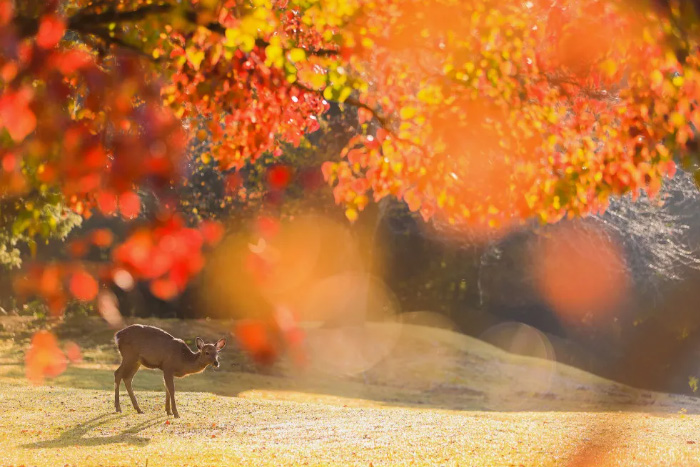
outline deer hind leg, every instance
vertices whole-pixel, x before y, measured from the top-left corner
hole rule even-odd
[[[165,398],[165,408],[167,415],[173,415],[171,411],[171,401],[170,394],[165,376],[164,374],[164,379],[165,393],[166,397]]]
[[[132,381],[134,376],[138,370],[141,365],[137,362],[133,363],[128,369],[128,373],[123,375],[124,383],[125,385],[133,406],[137,413],[143,413],[139,406],[133,391],[132,386]]]
[[[173,414],[175,418],[179,418],[179,413],[178,413],[175,401],[175,391],[173,375],[172,373],[164,373],[164,378],[166,386],[166,389],[170,397],[171,406]]]
[[[115,410],[118,414],[122,412],[120,404],[119,395],[120,384],[124,374],[125,366],[123,360],[118,369],[114,371],[115,383]]]

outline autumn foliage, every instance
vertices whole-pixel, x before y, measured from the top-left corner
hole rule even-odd
[[[25,360],[26,375],[29,380],[36,384],[40,383],[47,377],[54,377],[59,375],[65,370],[68,363],[82,360],[80,349],[74,342],[66,343],[65,352],[59,347],[58,341],[54,335],[47,331],[39,331],[33,336],[30,347],[26,355]]]
[[[506,1],[484,0],[194,0],[182,1],[0,0],[0,208],[23,222],[12,224],[13,233],[34,236],[48,230],[39,213],[48,199],[86,218],[96,213],[136,220],[143,212],[139,189],[145,188],[167,198],[169,189],[181,176],[189,139],[207,140],[206,160],[214,160],[236,187],[240,168],[268,153],[278,156],[319,128],[324,114],[335,105],[357,117],[358,132],[341,153],[329,155],[322,172],[350,222],[371,202],[394,196],[424,218],[484,229],[504,228],[534,217],[545,223],[605,210],[610,195],[658,193],[664,178],[674,175],[677,161],[688,162],[697,155],[696,131],[699,124],[700,58],[695,11],[692,2],[629,3],[612,0]],[[152,293],[166,300],[175,297],[204,266],[203,248],[220,240],[224,230],[219,224],[186,225],[165,201],[162,211],[136,228],[117,246],[109,232],[99,231],[70,245],[74,258],[82,258],[90,245],[109,250],[114,264],[94,271],[73,262],[33,266],[18,283],[18,291],[44,296],[58,314],[70,296],[91,301],[99,292],[99,281],[129,284],[135,280],[149,281]],[[289,184],[294,171],[283,165],[268,170],[268,189],[281,192]]]

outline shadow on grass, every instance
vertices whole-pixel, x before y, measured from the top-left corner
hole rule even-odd
[[[380,406],[424,408],[464,411],[543,412],[600,412],[619,411],[642,412],[661,415],[678,413],[680,406],[688,414],[700,414],[700,407],[694,399],[683,396],[670,396],[673,400],[655,401],[651,393],[615,392],[598,394],[598,400],[588,400],[586,405],[575,403],[563,394],[526,394],[513,388],[508,406],[502,406],[488,394],[464,387],[456,388],[438,388],[434,390],[421,390],[369,384],[342,380],[328,380],[293,378],[229,371],[207,369],[205,373],[175,380],[177,393],[209,393],[227,397],[244,397],[247,391],[257,391],[268,392],[263,397],[302,401],[313,401],[315,396],[338,399],[334,402],[350,406],[355,405],[353,400],[370,401]],[[66,372],[56,379],[50,380],[46,384],[61,387],[105,391],[105,397],[112,403],[113,371],[107,368],[89,368],[70,366]],[[164,392],[161,371],[143,369],[138,372],[134,380],[134,388],[138,399],[140,391]],[[24,379],[23,367],[19,365],[7,372],[3,376],[19,380]],[[128,398],[122,385],[122,395],[128,403]],[[285,392],[297,393],[289,399]],[[506,397],[502,394],[494,397]]]
[[[209,393],[227,397],[238,397],[249,391],[294,392],[308,395],[310,401],[315,395],[342,399],[350,405],[352,399],[371,401],[380,405],[395,407],[413,407],[455,410],[489,410],[484,407],[485,396],[482,392],[465,390],[458,394],[450,394],[446,397],[440,397],[435,392],[413,390],[341,380],[328,380],[304,378],[293,378],[241,372],[208,369],[203,373],[175,380],[176,394],[189,392],[198,393]],[[69,366],[65,372],[55,379],[47,380],[46,384],[59,387],[105,391],[105,396],[112,403],[114,395],[112,391],[114,378],[112,368],[87,368],[76,366]],[[155,370],[141,369],[135,376],[133,384],[137,399],[141,391],[164,392],[162,372]],[[18,365],[2,375],[6,378],[21,381],[25,380],[23,366]],[[129,406],[128,397],[122,384],[121,395]]]
[[[21,447],[29,449],[57,448],[73,446],[97,446],[111,444],[128,444],[140,446],[146,445],[151,439],[137,435],[142,431],[158,424],[166,418],[162,416],[153,417],[125,430],[118,434],[110,436],[98,436],[86,437],[90,432],[103,425],[109,422],[125,417],[127,415],[107,414],[103,414],[84,422],[79,423],[74,427],[65,431],[56,439],[48,440],[22,445]]]

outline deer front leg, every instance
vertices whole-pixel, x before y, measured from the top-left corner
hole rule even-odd
[[[172,415],[171,409],[170,394],[165,376],[164,376],[165,396],[166,394],[165,401],[165,408],[167,415]]]
[[[176,407],[175,396],[174,378],[172,373],[168,372],[169,373],[164,373],[164,378],[166,386],[167,392],[169,393],[172,411],[175,418],[180,418]]]

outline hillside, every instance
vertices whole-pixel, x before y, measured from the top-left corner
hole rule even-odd
[[[75,340],[83,349],[85,360],[45,386],[33,387],[24,380],[21,359],[28,335],[26,319],[3,317],[0,344],[0,465],[331,465],[343,464],[362,465],[442,464],[447,465],[691,465],[697,462],[700,439],[700,405],[696,399],[635,390],[551,361],[510,354],[488,344],[450,331],[413,325],[375,325],[367,332],[308,328],[308,345],[319,350],[304,373],[282,362],[262,375],[233,345],[226,349],[220,369],[176,381],[181,419],[171,420],[164,415],[162,381],[158,372],[143,370],[134,379],[134,388],[145,415],[136,415],[124,397],[124,414],[113,414],[113,370],[118,359],[111,338],[113,332],[98,320],[78,320],[62,323],[54,329],[62,338]],[[180,336],[215,338],[230,324],[216,321],[156,321],[161,326]],[[362,337],[362,351],[338,358],[351,340]],[[329,367],[330,357],[341,366]],[[333,341],[347,344],[334,347]]]

